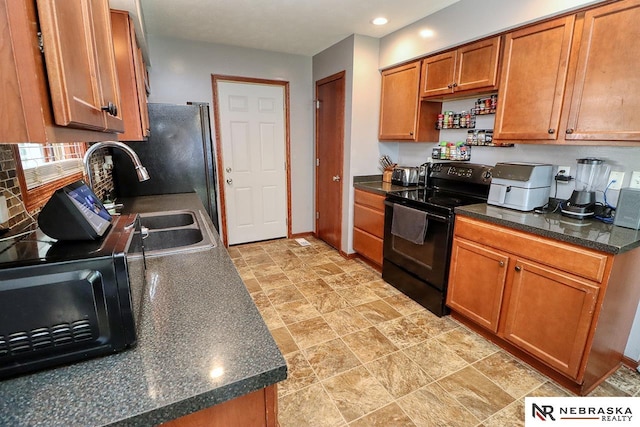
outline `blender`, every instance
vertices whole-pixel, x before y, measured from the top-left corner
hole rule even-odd
[[[577,164],[575,184],[575,189],[569,199],[561,205],[561,211],[562,215],[572,218],[581,219],[592,217],[595,213],[596,196],[595,191],[608,174],[609,167],[604,164],[604,161],[596,158],[584,158],[577,160]]]

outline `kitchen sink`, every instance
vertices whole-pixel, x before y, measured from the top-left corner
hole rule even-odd
[[[167,213],[161,212],[163,213],[143,214],[141,216],[141,225],[151,230],[162,229],[187,226],[195,223],[195,219],[192,212],[183,212]]]
[[[144,213],[140,214],[141,231],[135,234],[141,234],[141,239],[134,239],[129,250],[130,255],[142,254],[143,245],[145,257],[161,256],[183,252],[208,249],[216,246],[214,237],[204,216],[201,211],[177,210],[179,211],[171,211]]]

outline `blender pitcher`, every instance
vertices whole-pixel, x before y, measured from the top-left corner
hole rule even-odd
[[[596,198],[595,191],[604,181],[610,169],[602,159],[592,158],[577,159],[577,164],[575,184],[575,189],[569,199],[562,204],[561,213],[565,216],[577,219],[582,219],[594,216]]]

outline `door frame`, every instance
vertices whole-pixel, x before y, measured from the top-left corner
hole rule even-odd
[[[216,142],[216,153],[217,175],[219,186],[220,220],[221,228],[220,232],[225,247],[228,247],[226,212],[226,202],[224,186],[223,153],[221,133],[221,126],[219,110],[219,103],[218,82],[227,82],[249,84],[257,84],[283,87],[284,93],[284,107],[285,111],[284,118],[285,127],[284,131],[285,137],[285,160],[287,215],[287,238],[290,238],[292,234],[291,227],[291,173],[290,150],[290,106],[289,83],[288,81],[266,79],[214,74],[212,74],[213,103],[215,136]]]
[[[345,106],[346,98],[346,70],[341,71],[316,81],[315,84],[315,100],[314,104],[320,102],[318,95],[318,87],[324,84],[341,79],[343,80],[343,93],[339,111],[343,118],[343,126],[340,130],[341,134],[339,159],[341,164],[340,171],[341,181],[339,203],[340,221],[338,222],[339,244],[338,251],[342,253],[343,225],[343,214],[342,210],[343,206],[344,182],[344,142],[346,118],[345,119],[346,104]],[[318,151],[319,129],[318,122],[319,108],[316,107],[314,112],[315,118],[315,139],[314,143],[315,157],[314,161],[315,165],[315,189],[314,230],[314,235],[319,238],[318,227],[318,219],[317,214],[319,205],[318,196],[319,198],[318,183]]]

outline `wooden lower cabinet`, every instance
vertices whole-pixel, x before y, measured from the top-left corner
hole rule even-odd
[[[502,335],[507,340],[563,373],[573,378],[577,378],[594,314],[594,309],[599,291],[599,286],[548,267],[524,260],[518,259],[515,263],[510,295]]]
[[[460,239],[455,239],[452,249],[452,257],[447,302],[451,308],[463,314],[493,332],[497,332],[499,319],[507,273],[508,256],[498,251]]]
[[[640,248],[616,255],[596,251],[458,215],[456,219],[447,301],[453,316],[481,334],[538,369],[577,394],[586,395],[621,365],[623,355],[640,297],[640,284],[637,279],[640,274]]]
[[[278,427],[277,416],[277,389],[276,384],[237,398],[199,411],[162,424],[162,427],[273,427]]]
[[[378,266],[382,267],[383,251],[384,225],[384,196],[357,189],[354,192],[354,223],[353,246],[354,250],[361,255]]]

